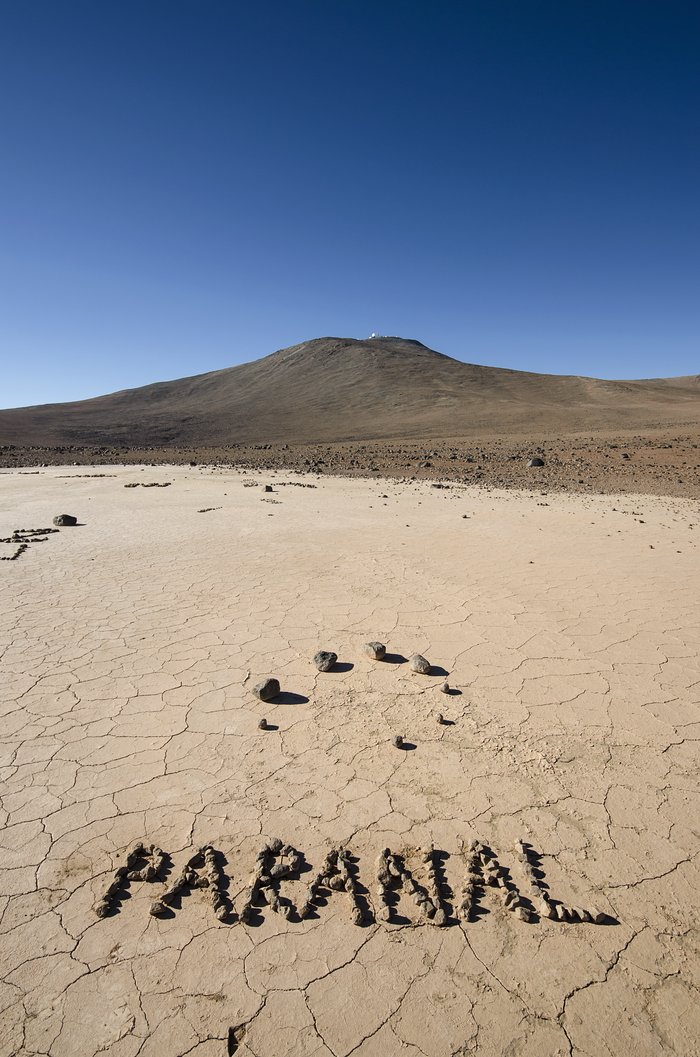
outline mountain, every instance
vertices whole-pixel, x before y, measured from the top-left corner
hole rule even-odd
[[[550,432],[698,424],[700,420],[700,377],[627,381],[609,381],[583,377],[542,375],[464,363],[432,350],[417,341],[394,337],[364,339],[325,337],[282,349],[260,360],[201,375],[125,390],[93,399],[0,411],[0,443],[30,446],[117,444],[137,446],[164,446],[181,444],[292,443],[398,438],[458,437],[480,434]]]

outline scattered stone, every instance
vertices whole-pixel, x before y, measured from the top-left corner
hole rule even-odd
[[[386,651],[385,645],[379,642],[369,642],[364,645],[363,649],[366,655],[375,660],[381,660],[385,657]]]
[[[258,724],[258,729],[263,730],[267,730],[268,728],[268,724],[266,719],[265,718],[261,718]]]
[[[429,674],[431,670],[431,666],[428,660],[420,654],[413,654],[409,660],[409,664],[412,671],[421,674]]]
[[[528,467],[532,468],[533,467],[542,467],[545,465],[544,460],[538,457],[535,457],[530,459],[528,463]]]
[[[267,702],[272,700],[280,694],[280,683],[276,678],[270,677],[258,684],[253,689],[253,693],[261,700]]]
[[[61,514],[53,517],[53,524],[60,527],[73,526],[77,525],[77,517],[67,514]]]
[[[329,651],[319,651],[314,656],[313,661],[317,669],[321,672],[329,672],[334,666],[337,663],[338,657],[336,653]]]
[[[263,491],[267,493],[271,493],[273,491],[273,487],[271,485],[267,484],[263,486]]]
[[[442,713],[438,713],[436,719],[437,717],[437,723],[440,725],[444,725],[445,721],[444,717]]]
[[[400,749],[404,747],[404,738],[400,735],[395,735],[392,740],[392,743],[395,747]]]
[[[449,683],[446,681],[441,685],[440,689],[442,693],[449,694],[450,692],[450,688]]]

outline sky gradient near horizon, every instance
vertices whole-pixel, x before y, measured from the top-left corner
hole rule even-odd
[[[68,400],[226,367],[323,334],[364,337],[373,332],[411,337],[460,360],[526,370],[620,378],[700,373],[700,137],[700,4],[673,2],[515,2],[269,0],[255,5],[219,0],[131,0],[36,2],[3,6],[0,37],[0,360],[0,407]]]

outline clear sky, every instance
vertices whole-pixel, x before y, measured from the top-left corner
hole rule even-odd
[[[700,372],[700,3],[651,0],[274,0],[240,3],[235,0],[4,0],[0,17],[0,407],[76,398],[242,363],[305,339],[329,334],[364,337],[374,332],[412,337],[462,360],[539,371],[627,378]]]

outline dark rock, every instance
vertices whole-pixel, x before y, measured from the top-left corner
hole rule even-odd
[[[528,467],[542,467],[545,465],[544,460],[538,457],[535,457],[530,459],[528,463]]]
[[[263,486],[263,491],[268,493],[273,491],[273,489],[271,485],[267,484]]]
[[[392,740],[393,745],[398,748],[404,748],[404,741],[402,735],[396,735]]]
[[[336,653],[328,651],[319,651],[314,656],[313,661],[318,670],[322,672],[329,672],[337,662],[338,658]]]
[[[269,701],[280,694],[280,682],[275,678],[271,677],[256,685],[253,689],[253,693],[262,701]]]
[[[60,527],[77,525],[77,517],[66,514],[62,514],[54,517],[53,520],[53,524]]]

